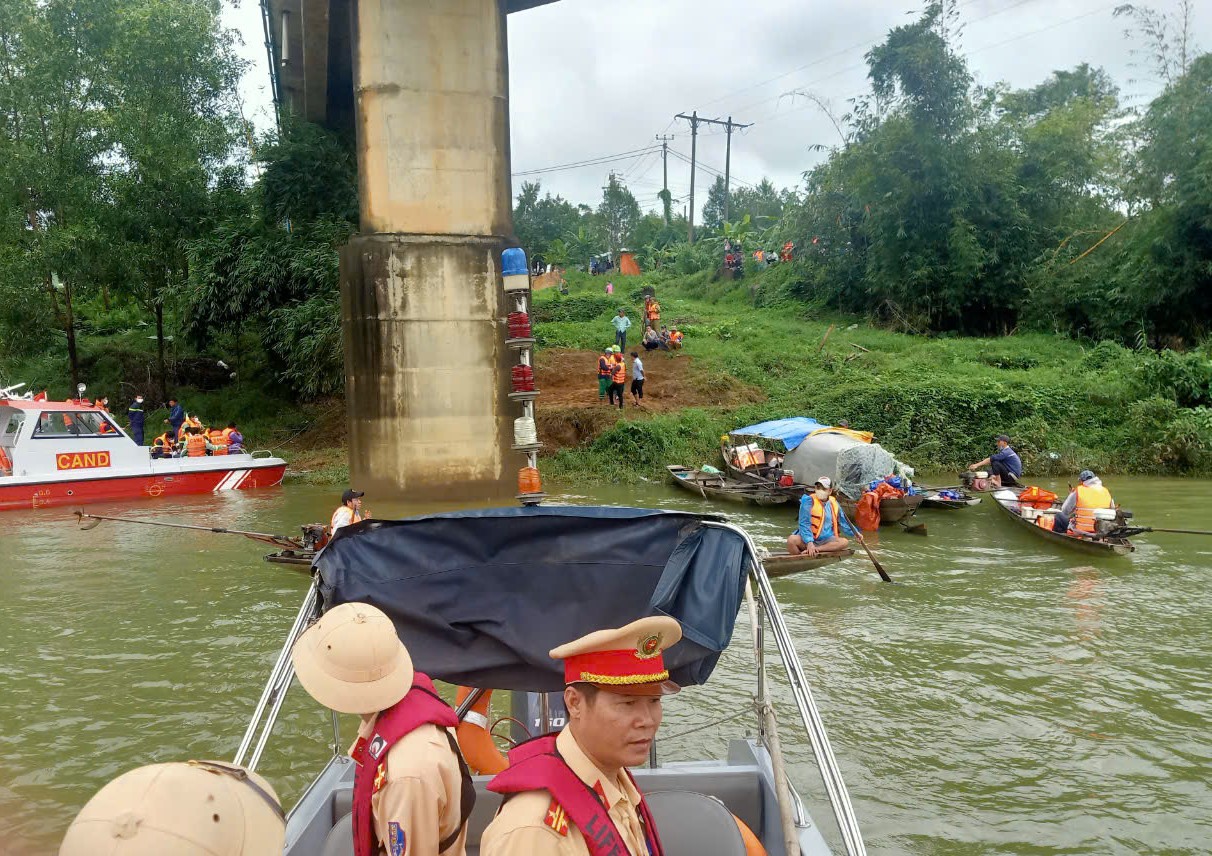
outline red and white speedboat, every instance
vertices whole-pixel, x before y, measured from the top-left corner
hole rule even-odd
[[[283,459],[246,453],[210,456],[152,459],[149,448],[135,444],[104,410],[83,399],[56,402],[0,390],[0,511],[107,501],[163,497],[275,486],[282,481],[286,465]]]

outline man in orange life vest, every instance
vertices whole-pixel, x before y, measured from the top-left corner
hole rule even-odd
[[[454,711],[438,696],[429,677],[416,670],[388,615],[366,603],[345,603],[330,610],[300,636],[291,653],[298,680],[317,701],[335,711],[362,715],[358,738],[349,754],[356,763],[353,798],[353,839],[355,856],[464,856],[467,820],[475,803],[474,786],[452,732],[458,723]]]
[[[662,696],[678,690],[664,666],[663,650],[681,640],[681,628],[675,619],[661,616],[641,619],[618,629],[600,630],[550,651],[550,656],[564,662],[566,704],[570,724],[562,732],[523,743],[509,753],[510,768],[493,778],[488,790],[507,795],[498,814],[485,831],[481,843],[482,856],[626,856],[662,856],[661,842],[647,805],[626,768],[645,762],[662,719]]]
[[[606,347],[598,359],[598,389],[600,402],[605,400],[606,393],[612,383],[613,367],[613,348]]]
[[[848,547],[848,537],[855,537],[855,532],[841,511],[839,503],[831,494],[831,479],[823,476],[815,483],[813,491],[804,495],[801,499],[798,527],[787,539],[788,552],[792,555],[806,554],[814,556],[821,552],[838,552]]]
[[[1096,532],[1096,518],[1094,513],[1095,509],[1111,509],[1115,507],[1111,494],[1098,477],[1090,470],[1083,470],[1079,475],[1079,484],[1067,497],[1053,522],[1053,531],[1063,532],[1073,530],[1079,533],[1091,535]]]

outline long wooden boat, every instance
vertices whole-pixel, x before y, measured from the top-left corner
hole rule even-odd
[[[1019,509],[1018,495],[1026,488],[1001,488],[993,494],[994,503],[1009,518],[1047,541],[1084,552],[1099,555],[1127,555],[1134,551],[1135,547],[1127,538],[1119,537],[1077,535],[1064,532],[1057,532],[1038,526],[1034,520],[1023,517]],[[1055,503],[1050,511],[1059,511],[1060,503]]]
[[[922,508],[949,510],[955,510],[981,504],[981,498],[972,496],[965,491],[954,491],[962,495],[963,499],[953,499],[940,496],[938,490],[924,492],[921,504]]]
[[[762,558],[762,564],[771,578],[783,577],[806,570],[810,570],[834,563],[854,555],[854,550],[848,548],[842,551],[826,553],[819,553],[815,556],[782,554],[775,554]]]
[[[743,482],[728,478],[721,474],[708,473],[697,469],[676,465],[668,465],[666,468],[674,483],[686,490],[705,499],[715,499],[761,506],[773,506],[787,503],[793,500],[792,494],[766,490],[763,486],[748,482]]]

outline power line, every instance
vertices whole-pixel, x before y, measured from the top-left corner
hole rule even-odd
[[[650,146],[642,149],[638,149],[613,155],[602,156],[548,167],[515,172],[510,175],[516,177],[575,169],[607,163],[614,161],[629,159],[641,154],[659,150],[657,146]]]

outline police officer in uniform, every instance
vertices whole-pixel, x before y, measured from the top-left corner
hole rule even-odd
[[[681,626],[670,617],[649,617],[631,623],[622,628],[596,631],[550,651],[551,658],[564,661],[566,705],[570,724],[561,732],[521,744],[510,753],[510,767],[491,781],[488,789],[506,795],[500,811],[484,833],[481,844],[482,856],[567,856],[608,853],[662,856],[659,836],[643,798],[626,768],[646,762],[662,718],[662,696],[678,691],[663,663],[663,651],[681,639]]]
[[[349,754],[359,766],[355,775],[353,817],[355,856],[464,856],[467,819],[475,802],[474,787],[451,730],[458,724],[454,711],[436,694],[431,680],[415,668],[388,615],[366,603],[345,603],[330,610],[299,637],[291,653],[299,681],[315,700],[335,711],[362,715],[358,738]]]
[[[233,856],[264,856],[282,853],[285,837],[285,818],[274,790],[264,779],[235,765],[211,761],[191,761],[187,763],[164,763],[142,767],[126,772],[107,784],[84,806],[69,827],[59,850],[59,856],[141,856],[170,853],[174,856],[211,856],[221,853]]]

